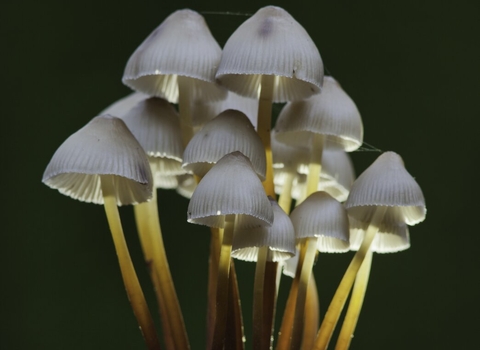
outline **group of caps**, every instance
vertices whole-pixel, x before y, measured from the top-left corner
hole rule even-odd
[[[241,25],[230,37],[222,50],[211,34],[202,16],[192,10],[179,10],[172,14],[144,40],[128,61],[122,81],[137,92],[115,103],[66,140],[56,152],[44,173],[43,182],[65,194],[86,202],[103,203],[100,177],[112,176],[118,205],[141,203],[152,198],[152,188],[177,188],[178,193],[191,198],[188,210],[188,222],[221,227],[226,215],[236,215],[236,230],[252,233],[236,234],[232,255],[248,260],[254,260],[259,247],[270,246],[272,260],[281,260],[295,255],[295,238],[319,237],[318,250],[330,252],[358,249],[364,232],[378,205],[388,207],[371,249],[380,252],[400,251],[409,247],[408,225],[416,224],[425,218],[425,202],[421,189],[405,168],[400,156],[392,152],[384,152],[355,182],[352,164],[347,153],[360,147],[363,139],[362,121],[355,104],[332,77],[323,77],[323,65],[317,48],[302,26],[281,8],[270,6],[261,9]],[[274,76],[271,102],[285,102],[271,136],[274,163],[276,192],[281,193],[287,187],[298,204],[289,219],[274,201],[269,201],[261,185],[266,170],[265,149],[256,132],[258,99],[262,79],[265,75]],[[322,170],[317,192],[305,199],[305,180],[315,135],[321,135],[322,149],[321,156]],[[187,144],[183,135],[175,103],[182,109],[191,111],[189,121],[195,134]],[[197,186],[193,173],[202,179]],[[253,245],[249,241],[248,237],[257,239]]]

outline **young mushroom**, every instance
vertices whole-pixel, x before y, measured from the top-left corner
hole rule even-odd
[[[250,161],[241,153],[237,151],[226,155],[215,164],[199,183],[189,202],[187,217],[188,222],[224,229],[219,261],[216,294],[216,309],[215,328],[211,344],[213,349],[222,349],[224,345],[227,315],[228,282],[230,269],[231,250],[233,238],[234,226],[238,228],[251,228],[273,224],[273,212],[272,207],[263,189],[259,178],[253,169]]]
[[[345,205],[350,216],[368,226],[362,243],[347,269],[331,302],[318,333],[314,349],[317,350],[326,349],[328,345],[342,309],[358,272],[376,234],[382,226],[401,225],[413,225],[424,220],[426,213],[425,201],[422,191],[413,177],[408,173],[400,156],[393,152],[385,152],[376,159],[374,163],[363,172],[354,183]]]
[[[73,134],[58,148],[47,167],[44,173],[42,181],[47,185],[75,199],[104,205],[119,262],[120,268],[128,297],[146,342],[149,349],[160,349],[153,321],[131,260],[124,236],[117,205],[136,204],[150,200],[152,196],[152,177],[146,154],[138,142],[121,119],[107,115],[102,115],[92,119],[87,125]]]
[[[183,136],[185,146],[193,135],[192,122],[192,104],[198,99],[214,101],[225,98],[226,91],[215,84],[215,73],[221,57],[221,48],[213,37],[203,17],[197,12],[187,9],[176,11],[166,18],[142,43],[131,56],[127,63],[122,80],[124,84],[135,90],[153,96],[163,97],[170,102],[179,104],[180,119]]]

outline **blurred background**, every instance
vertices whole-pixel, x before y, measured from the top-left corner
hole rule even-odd
[[[3,73],[2,181],[5,195],[2,213],[0,313],[0,349],[144,349],[144,344],[125,294],[103,207],[75,201],[41,184],[42,173],[59,144],[108,105],[131,92],[121,82],[124,67],[131,53],[164,18],[177,9],[189,8],[202,12],[220,46],[243,21],[270,2],[248,0],[225,2],[216,0],[163,2],[157,1],[28,1],[4,1],[0,15]],[[355,101],[363,117],[366,142],[383,151],[392,150],[400,154],[425,193],[428,212],[426,221],[410,229],[412,247],[403,253],[375,256],[366,299],[351,349],[473,348],[477,340],[479,304],[479,233],[475,223],[478,168],[478,149],[480,33],[479,3],[475,1],[278,1],[272,4],[283,7],[303,25],[318,46],[326,68]],[[209,229],[185,223],[188,201],[171,190],[159,192],[161,218],[167,251],[193,350],[204,348]],[[353,253],[342,255],[320,255],[315,270],[323,314]],[[130,207],[123,207],[121,213],[132,255],[153,311],[156,303],[143,263]],[[247,339],[251,339],[251,302],[254,264],[237,263]],[[375,160],[379,153],[355,152],[352,156],[358,175]],[[282,312],[291,279],[281,281],[278,315]]]

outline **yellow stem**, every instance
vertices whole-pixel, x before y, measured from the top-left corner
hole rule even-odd
[[[173,338],[175,349],[189,349],[190,347],[180,306],[169,267],[162,236],[157,205],[157,197],[156,190],[154,190],[152,200],[135,206],[134,208],[139,235],[142,242],[142,247],[147,251],[153,267],[153,271],[157,274],[158,283],[157,298],[160,303],[160,308],[162,321],[162,325],[167,324]],[[145,249],[146,245],[151,248]]]
[[[305,256],[306,250],[301,248],[302,245],[297,245],[298,249],[299,258],[298,259],[295,276],[292,282],[284,313],[280,330],[276,350],[285,350],[290,349],[290,347],[294,322],[295,310],[298,292],[298,288],[300,280],[301,270]]]
[[[324,143],[324,139],[323,135],[319,134],[313,134],[312,138],[312,142],[311,157],[309,165],[309,172],[307,178],[307,188],[306,197],[317,191],[318,185],[320,179],[321,167],[322,156]]]
[[[227,323],[226,332],[225,349],[238,350],[244,350],[244,335],[243,322],[241,310],[241,306],[234,262],[232,258],[231,263],[229,281],[229,285],[228,310],[230,310],[227,315]]]
[[[298,288],[293,329],[292,334],[291,349],[294,350],[300,349],[302,340],[305,313],[304,315],[307,294],[307,290],[314,262],[317,245],[317,238],[307,238],[302,245],[300,249],[305,251],[305,256],[301,267],[301,271]]]
[[[290,213],[291,206],[292,202],[292,198],[291,194],[294,177],[295,176],[293,172],[288,172],[285,176],[285,180],[282,189],[282,191],[278,199],[278,203],[280,207],[284,210],[287,215]]]
[[[361,266],[356,278],[349,304],[345,318],[339,335],[335,349],[340,350],[348,349],[352,340],[364,300],[370,273],[372,260],[372,250],[369,250]]]
[[[305,320],[302,345],[302,350],[312,350],[315,340],[317,331],[319,327],[319,314],[320,310],[318,294],[317,288],[315,280],[314,274],[312,273],[308,286],[307,294],[307,298],[305,306]]]
[[[253,349],[258,350],[262,349],[263,343],[263,335],[266,330],[263,329],[264,323],[264,309],[263,305],[264,291],[264,283],[266,262],[268,254],[268,247],[259,247],[255,273],[254,287],[253,308]]]
[[[225,335],[227,319],[228,305],[228,287],[230,267],[231,257],[231,251],[233,238],[235,215],[226,215],[225,220],[225,225],[220,255],[217,281],[216,292],[216,303],[215,307],[216,309],[215,313],[216,315],[212,345],[212,349],[217,350],[223,350],[225,341]]]
[[[257,132],[264,146],[266,154],[266,178],[263,183],[266,193],[273,198],[275,198],[275,194],[273,180],[273,170],[272,163],[273,165],[270,136],[272,115],[272,100],[275,76],[271,75],[263,75],[261,78],[261,83],[259,101],[257,125]]]
[[[331,337],[354,281],[373,240],[386,211],[386,207],[382,206],[377,208],[370,222],[363,241],[359,249],[353,258],[342,279],[329,306],[326,314],[323,320],[316,338],[314,350],[326,350],[330,341]]]
[[[116,251],[127,295],[148,348],[157,350],[161,348],[157,336],[154,323],[152,318],[137,276],[133,266],[125,239],[118,209],[114,185],[112,176],[107,175],[101,177],[101,184],[106,214]]]
[[[221,242],[223,239],[223,228],[211,228],[211,235],[210,250],[209,265],[208,288],[207,322],[207,345],[206,349],[210,349],[212,344],[214,331],[215,319],[216,287],[218,275],[218,271],[220,256],[221,246]]]

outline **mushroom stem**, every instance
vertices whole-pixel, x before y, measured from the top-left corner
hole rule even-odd
[[[340,350],[348,349],[350,345],[361,310],[368,283],[372,260],[373,252],[369,250],[361,266],[356,278],[346,315],[339,335],[335,349]]]
[[[278,202],[279,206],[288,214],[290,213],[292,198],[291,193],[294,177],[295,176],[293,172],[288,172],[285,176],[284,183],[282,189],[282,191],[279,197]]]
[[[127,245],[125,239],[118,209],[113,180],[112,176],[101,176],[101,185],[105,210],[118,259],[122,276],[127,294],[129,300],[148,348],[152,350],[160,349],[160,344],[156,335],[155,326],[131,260]]]
[[[226,334],[225,349],[238,350],[243,350],[245,338],[244,337],[243,321],[242,317],[240,300],[235,268],[233,260],[232,259],[230,269],[228,299],[228,308]]]
[[[166,333],[166,338],[170,335],[173,337],[174,349],[188,349],[190,348],[184,322],[183,317],[166,256],[158,213],[156,188],[154,189],[152,200],[135,206],[134,209],[137,227],[145,254],[145,260],[153,265],[152,273],[157,273],[158,285],[156,287],[157,298],[159,301],[162,321],[162,325],[169,324],[166,327],[170,329],[171,333]],[[155,284],[155,277],[151,279]]]
[[[333,332],[352,286],[356,277],[357,273],[361,266],[367,254],[371,244],[378,230],[387,208],[384,206],[379,206],[376,209],[370,222],[362,243],[359,249],[353,258],[344,275],[334,295],[323,320],[316,338],[314,350],[323,350],[327,349],[329,343]]]
[[[182,139],[185,148],[193,136],[192,115],[192,111],[190,91],[189,86],[190,86],[189,79],[191,78],[181,76],[177,76],[178,86],[178,93],[179,95],[178,100],[180,125],[182,133]]]
[[[273,180],[273,162],[271,146],[271,132],[270,134],[272,115],[272,103],[274,84],[275,77],[272,75],[262,75],[261,80],[258,112],[257,127],[257,132],[262,141],[266,154],[266,178],[263,183],[266,193],[273,198],[275,198],[275,194]]]
[[[216,309],[215,314],[216,312],[214,331],[212,345],[212,349],[217,350],[223,350],[225,341],[225,336],[227,319],[228,305],[228,286],[230,269],[231,253],[233,238],[235,215],[225,215],[225,224],[224,231],[220,253],[216,291],[216,303],[215,305]]]
[[[285,350],[290,349],[290,346],[292,338],[292,334],[294,322],[295,311],[297,299],[299,283],[301,272],[301,266],[299,262],[304,260],[306,251],[303,249],[298,249],[298,253],[299,255],[296,270],[295,276],[292,282],[283,317],[276,349],[279,350]]]
[[[265,349],[264,339],[264,334],[266,331],[264,328],[264,307],[263,303],[264,293],[265,272],[267,256],[268,256],[268,246],[259,247],[255,273],[253,307],[253,349]]]
[[[320,311],[318,293],[315,278],[312,272],[308,286],[307,294],[307,298],[305,306],[305,320],[302,345],[302,350],[308,350],[312,349],[315,341],[316,335],[319,325],[319,313]]]
[[[321,167],[322,156],[324,145],[324,139],[323,135],[319,134],[313,134],[312,138],[312,142],[311,155],[309,166],[309,172],[307,178],[307,192],[306,197],[317,191],[319,179],[320,179]]]
[[[206,349],[210,349],[212,344],[215,325],[215,315],[216,309],[215,305],[216,301],[216,287],[218,275],[219,260],[220,258],[221,243],[223,239],[223,228],[213,228],[212,226],[211,231],[210,253],[209,260],[208,295],[207,318],[207,345]]]
[[[305,256],[302,264],[297,295],[295,310],[295,314],[292,335],[291,346],[291,350],[300,349],[302,341],[304,322],[304,316],[307,293],[310,278],[315,258],[315,254],[317,246],[317,238],[308,238],[300,245],[300,250],[305,252]]]

